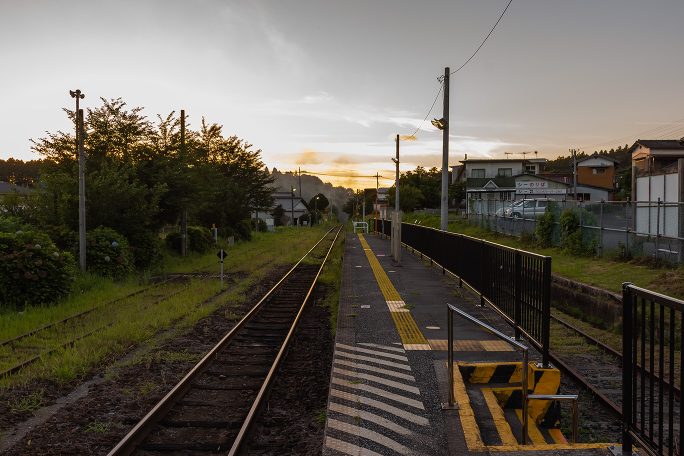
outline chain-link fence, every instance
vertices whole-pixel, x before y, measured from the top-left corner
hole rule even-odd
[[[561,245],[560,221],[562,213],[573,212],[578,223],[582,246],[600,256],[611,255],[623,258],[646,256],[672,263],[684,263],[684,203],[656,201],[640,201],[632,202],[616,201],[584,202],[572,200],[561,201],[544,198],[512,201],[490,200],[476,200],[469,202],[468,221],[496,232],[519,237],[526,236],[534,236],[541,219],[549,212],[553,214],[552,228],[549,238],[551,244],[557,246]]]

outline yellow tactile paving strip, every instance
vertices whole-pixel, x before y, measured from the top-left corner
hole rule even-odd
[[[398,308],[395,302],[403,300],[377,259],[365,238],[363,234],[359,233],[358,236],[365,253],[380,289],[388,305],[389,310],[403,344],[406,349],[430,349],[427,339],[423,335],[408,309],[404,308]]]
[[[513,351],[510,345],[504,341],[494,340],[454,340],[453,345],[455,351],[489,351],[504,352]],[[436,351],[447,351],[448,347],[448,343],[447,340],[437,339],[430,339],[429,343],[432,349]]]

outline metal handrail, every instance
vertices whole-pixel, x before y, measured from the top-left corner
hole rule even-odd
[[[577,442],[578,432],[578,394],[532,394],[527,396],[527,400],[547,400],[568,401],[572,401],[572,442],[573,444]]]
[[[526,446],[528,435],[528,363],[529,359],[528,354],[528,347],[476,318],[448,303],[447,302],[448,346],[449,394],[449,406],[453,407],[455,402],[453,386],[454,386],[453,363],[453,312],[467,320],[478,325],[522,352],[521,384],[522,404],[522,444]]]

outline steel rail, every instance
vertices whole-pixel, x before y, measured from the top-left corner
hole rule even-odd
[[[53,353],[65,348],[74,346],[77,342],[114,325],[117,321],[114,321],[100,326],[60,344],[56,347],[40,352],[31,357],[12,366],[3,371],[0,372],[0,378],[2,378],[14,374],[45,357]],[[149,306],[156,305],[173,297],[185,290],[177,290],[151,303],[144,305],[142,309],[147,309]],[[216,296],[215,294],[212,298]]]
[[[0,341],[0,347],[12,344],[24,339],[35,335],[41,332],[80,317],[86,316],[87,315],[94,311],[118,302],[128,299],[165,284],[170,281],[176,280],[180,277],[174,277],[152,285],[124,296],[71,315],[64,318],[33,329],[27,332],[5,340]]]
[[[190,388],[192,380],[206,368],[213,360],[219,351],[224,348],[257,313],[268,299],[273,295],[320,243],[324,241],[335,228],[332,228],[310,248],[304,255],[247,313],[175,386],[125,435],[108,454],[108,456],[131,455],[148,435],[153,425],[161,419]]]
[[[335,236],[314,278],[286,337],[277,355],[271,368],[268,373],[246,418],[227,456],[237,456],[249,433],[251,427],[262,406],[264,398],[267,397],[269,390],[281,362],[284,357],[289,345],[291,339],[296,329],[309,299],[317,283],[319,277],[336,242],[342,227],[340,227],[335,234]]]

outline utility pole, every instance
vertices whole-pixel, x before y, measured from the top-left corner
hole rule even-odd
[[[573,159],[573,188],[574,198],[576,202],[577,200],[577,171],[576,154],[577,150],[575,149],[571,149],[570,151],[572,155]]]
[[[301,173],[301,167],[299,167],[298,170],[298,178],[299,194],[299,198],[302,198],[302,192]]]
[[[395,186],[395,212],[399,213],[400,204],[400,200],[399,181],[400,177],[399,172],[399,166],[400,162],[399,157],[399,145],[400,137],[397,133],[396,138],[396,158],[392,159],[396,165]]]
[[[187,253],[187,246],[188,242],[187,235],[187,209],[184,202],[182,209],[181,218],[181,255],[186,257]],[[181,137],[181,165],[184,166],[186,158],[185,149],[185,111],[183,108],[180,115],[181,117],[180,133]]]
[[[379,174],[380,173],[376,172],[376,191],[375,208],[374,213],[376,221],[376,225],[377,227],[377,222],[379,211],[378,197],[379,185]]]
[[[391,246],[391,252],[396,263],[400,263],[401,259],[401,227],[400,204],[400,192],[399,188],[400,178],[400,172],[399,168],[400,164],[399,150],[400,144],[400,137],[397,133],[396,138],[396,157],[392,159],[395,163],[396,167],[395,186],[395,212],[392,221],[392,236],[390,244]]]
[[[296,190],[297,189],[292,186],[291,187],[291,220],[293,227],[294,225],[294,193]]]
[[[75,113],[76,127],[76,151],[78,159],[79,183],[79,265],[82,271],[86,271],[86,233],[85,190],[85,161],[83,141],[84,122],[82,110],[79,103],[85,96],[80,89],[69,92],[71,97],[76,99],[76,109]]]
[[[82,271],[86,271],[86,211],[85,188],[85,164],[84,141],[84,114],[83,109],[78,109],[78,129],[80,132],[78,136],[79,143],[78,150],[79,172],[79,263]]]
[[[442,168],[441,193],[441,206],[440,229],[446,231],[448,227],[448,174],[449,152],[449,88],[450,68],[446,66],[444,76],[443,121],[443,145]]]

